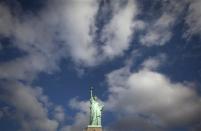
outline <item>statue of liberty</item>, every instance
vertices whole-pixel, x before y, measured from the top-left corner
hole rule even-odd
[[[91,95],[90,102],[90,124],[89,126],[97,127],[101,127],[101,122],[102,112],[103,106],[99,101],[98,103],[98,98],[95,96],[93,96],[93,92],[92,89],[94,88],[91,88],[90,91]]]

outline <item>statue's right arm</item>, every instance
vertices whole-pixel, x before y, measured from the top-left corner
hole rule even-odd
[[[91,104],[92,103],[93,103],[94,100],[92,96],[90,99]]]

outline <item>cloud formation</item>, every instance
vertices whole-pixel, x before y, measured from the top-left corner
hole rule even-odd
[[[54,118],[54,119],[60,122],[63,122],[65,119],[65,115],[64,108],[63,107],[59,105],[60,106],[56,106],[54,109],[54,114],[53,112]]]
[[[164,64],[167,58],[168,57],[164,54],[159,54],[158,56],[152,57],[149,58],[145,60],[142,64],[142,66],[143,68],[153,70],[159,68],[161,66],[163,65],[161,64]]]
[[[107,57],[112,58],[118,55],[122,55],[124,50],[128,49],[130,41],[132,38],[133,31],[135,27],[133,22],[135,17],[138,13],[137,7],[135,2],[133,1],[129,1],[124,5],[122,7],[122,3],[119,1],[114,1],[113,3],[112,1],[112,6],[113,14],[112,18],[108,24],[104,26],[101,37],[101,39],[104,44],[102,47],[103,51],[103,54]]]
[[[59,64],[61,59],[66,59],[70,58],[77,65],[85,67],[98,65],[109,58],[111,59],[122,54],[129,47],[130,37],[133,32],[133,20],[137,13],[135,2],[129,0],[123,7],[120,1],[110,3],[112,8],[112,17],[108,24],[105,25],[100,36],[95,36],[97,28],[96,21],[100,5],[100,1],[96,0],[84,0],[86,1],[78,0],[51,0],[35,15],[32,11],[28,14],[21,9],[20,4],[17,8],[11,8],[6,3],[0,2],[0,36],[11,39],[11,47],[17,49],[21,52],[24,52],[22,56],[16,56],[16,58],[5,61],[0,64],[0,78],[5,80],[12,81],[13,84],[4,84],[5,88],[1,88],[9,94],[2,94],[5,98],[4,100],[15,108],[20,117],[21,118],[16,117],[22,125],[22,130],[56,130],[61,123],[65,120],[65,116],[63,108],[59,106],[54,107],[53,116],[55,120],[50,120],[48,117],[48,110],[46,106],[52,105],[43,94],[39,94],[42,97],[36,98],[36,94],[31,94],[37,89],[28,85],[24,85],[21,81],[27,82],[31,84],[32,82],[41,72],[52,73],[56,70],[59,70]],[[67,125],[68,130],[77,130],[81,128],[80,124],[85,124],[81,121],[85,120],[86,124],[86,112],[81,110],[75,117],[75,121],[74,125],[70,126]],[[96,37],[101,37],[103,44],[100,49],[97,47],[98,43],[93,39]],[[18,98],[20,99],[12,98],[11,94],[18,95],[16,89],[23,94]],[[24,103],[26,104],[19,104],[24,97],[28,99]],[[110,47],[113,51],[109,53],[106,47]],[[42,101],[48,105],[45,106],[41,106]],[[24,114],[30,116],[27,118],[23,118]],[[121,24],[125,24],[126,28],[122,28]],[[25,106],[29,104],[33,104],[29,108]],[[14,104],[14,99],[18,102],[17,104]],[[42,127],[41,123],[47,123]],[[39,116],[35,113],[39,111]],[[114,38],[110,36],[114,34]],[[118,42],[118,46],[114,45]],[[37,109],[32,108],[33,105]],[[37,119],[34,119],[35,114]],[[11,13],[15,11],[18,13]]]
[[[102,2],[105,4],[101,5],[106,9],[111,7],[111,19],[107,20],[109,22],[104,24],[102,29],[99,29],[96,23],[100,22],[95,20],[100,15],[100,2],[98,1],[87,0],[86,2],[75,0],[77,1],[70,1],[66,2],[66,5],[62,6],[61,5],[63,14],[62,21],[66,23],[63,26],[65,30],[62,31],[61,36],[69,47],[69,52],[72,57],[74,62],[78,64],[82,64],[86,66],[92,66],[100,64],[108,59],[112,59],[115,57],[123,55],[125,50],[129,49],[129,44],[132,37],[133,32],[139,27],[140,22],[134,20],[134,19],[138,13],[137,6],[135,2],[130,0],[125,2],[123,6],[121,1],[109,2]],[[97,30],[102,30],[98,35]],[[95,38],[101,39],[99,41],[95,40]]]
[[[97,55],[97,50],[95,45],[93,42],[93,37],[95,33],[96,28],[95,25],[95,18],[98,11],[99,5],[99,1],[97,0],[84,0],[86,1],[80,0],[69,0],[67,1],[63,1],[59,3],[59,7],[61,11],[61,15],[62,15],[60,19],[62,20],[63,28],[61,31],[61,36],[63,40],[65,40],[67,46],[69,46],[69,50],[68,50],[73,59],[76,63],[80,63],[86,65],[91,65],[95,64],[95,59]]]
[[[149,69],[143,68],[136,72],[131,72],[127,68],[122,68],[114,71],[107,75],[107,79],[109,86],[109,96],[108,100],[105,104],[107,109],[119,113],[120,115],[133,116],[128,119],[135,119],[135,117],[139,117],[141,115],[142,119],[144,118],[145,121],[150,121],[151,125],[158,127],[165,128],[189,124],[198,123],[200,119],[200,115],[199,117],[201,106],[201,99],[193,88],[181,82],[176,82],[178,83],[173,82],[168,78],[164,75],[155,71]],[[121,122],[121,117],[119,118]]]
[[[201,32],[201,11],[200,7],[201,5],[201,1],[199,0],[193,0],[189,2],[191,3],[190,4],[189,6],[187,15],[185,19],[186,24],[188,25],[188,29],[186,33],[186,35],[191,35],[191,36],[195,34],[199,34],[200,36]]]
[[[145,35],[146,36],[142,36],[140,40],[141,43],[146,46],[158,45],[162,45],[166,44],[166,42],[170,40],[172,34],[171,31],[171,27],[174,22],[174,17],[173,17],[168,14],[164,13],[159,19],[152,24],[151,23],[151,28],[148,28],[148,30]],[[149,24],[148,26],[150,26]]]
[[[162,46],[166,44],[171,38],[173,33],[173,28],[179,20],[181,14],[187,5],[187,0],[181,1],[175,0],[177,1],[165,0],[163,1],[159,1],[161,2],[156,1],[156,3],[160,3],[161,5],[158,13],[159,17],[156,16],[156,14],[152,14],[152,15],[157,18],[151,19],[150,21],[146,22],[146,29],[144,34],[140,36],[140,41],[142,45],[150,47],[150,46],[157,45]]]
[[[12,42],[11,47],[19,50],[23,55],[0,63],[0,79],[3,79],[1,89],[2,91],[0,99],[9,104],[16,109],[16,118],[22,126],[22,130],[32,130],[53,131],[58,129],[59,125],[65,121],[64,107],[55,105],[49,101],[47,96],[44,95],[41,88],[33,87],[29,85],[41,72],[52,73],[59,70],[59,64],[62,59],[70,59],[79,67],[91,67],[96,66],[107,61],[123,55],[125,51],[129,49],[131,45],[131,41],[139,29],[143,32],[140,36],[140,41],[142,45],[149,47],[155,45],[163,46],[170,40],[173,35],[172,29],[177,23],[179,17],[187,2],[190,4],[185,19],[186,24],[188,25],[187,34],[189,35],[200,34],[201,30],[200,9],[200,0],[184,1],[173,1],[167,0],[163,1],[161,14],[156,18],[150,21],[143,21],[137,18],[141,12],[136,0],[127,0],[123,2],[120,0],[108,2],[104,1],[103,7],[107,10],[111,11],[107,21],[101,25],[104,28],[99,29],[97,17],[100,15],[100,0],[49,0],[47,4],[36,14],[33,13],[27,14],[22,11],[16,11],[3,2],[0,3],[0,37],[7,38]],[[122,126],[126,123],[137,126],[141,123],[149,128],[156,129],[155,126],[165,127],[193,123],[197,123],[200,112],[200,98],[190,86],[182,82],[173,82],[166,76],[156,71],[167,56],[162,55],[155,57],[150,57],[140,65],[141,69],[136,72],[132,72],[127,66],[108,74],[107,79],[109,86],[109,100],[105,101],[107,110],[116,112],[121,115],[126,111],[126,115],[134,116],[130,118],[119,119],[118,125]],[[63,131],[68,130],[81,130],[87,123],[88,109],[87,102],[74,99],[70,101],[70,107],[77,110],[76,104],[79,108],[78,112],[75,116],[73,125],[67,125],[61,128]],[[52,105],[54,106],[53,119],[49,119],[48,108]],[[3,50],[4,45],[0,42],[0,50]],[[113,129],[121,129],[121,127],[114,125]],[[101,33],[96,33],[98,29]],[[3,117],[1,111],[0,117]],[[18,9],[22,10],[19,5]]]
[[[15,118],[17,122],[21,125],[21,130],[24,131],[30,130],[47,131],[54,131],[56,130],[58,126],[58,122],[54,120],[49,119],[48,116],[48,111],[46,107],[45,106],[47,101],[43,101],[45,96],[39,91],[42,89],[38,88],[34,88],[24,85],[21,83],[13,81],[7,81],[5,82],[1,82],[1,86],[0,91],[1,89],[0,99],[15,108],[16,110]]]
[[[39,12],[37,16],[31,13],[28,15],[21,12],[17,14],[12,14],[12,10],[5,4],[1,3],[0,7],[1,13],[1,19],[0,28],[1,26],[0,34],[5,37],[12,37],[16,47],[25,52],[29,55],[39,55],[45,59],[51,66],[45,68],[50,68],[52,67],[57,68],[58,61],[62,58],[69,58],[69,55],[75,63],[84,66],[92,66],[97,65],[101,63],[109,58],[111,59],[124,54],[123,52],[129,48],[129,43],[132,38],[132,34],[141,26],[143,22],[138,22],[140,21],[134,18],[139,14],[136,2],[130,0],[126,1],[123,5],[121,1],[117,1],[109,3],[105,2],[105,8],[111,8],[111,18],[107,24],[106,22],[100,34],[95,33],[99,27],[95,24],[97,23],[96,18],[98,16],[100,4],[100,1],[96,0],[84,0],[86,1],[78,0],[70,0],[66,1],[62,0],[50,0],[44,8]],[[100,38],[101,44],[94,39],[96,38]],[[21,14],[24,17],[20,17]],[[109,4],[111,6],[106,6]]]
[[[73,120],[73,124],[71,125],[64,125],[61,129],[61,131],[79,131],[84,130],[84,127],[85,129],[87,124],[88,126],[89,118],[89,101],[83,101],[76,99],[78,98],[74,98],[69,101],[69,106],[73,109],[78,111],[75,115]]]

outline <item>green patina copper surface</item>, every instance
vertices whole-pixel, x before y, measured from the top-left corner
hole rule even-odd
[[[93,88],[91,88],[90,91],[91,95],[90,102],[90,125],[87,127],[101,127],[101,123],[102,113],[103,105],[99,102],[97,97],[95,96],[93,96]]]

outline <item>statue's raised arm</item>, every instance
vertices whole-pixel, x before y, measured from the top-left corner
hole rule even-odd
[[[93,96],[93,87],[91,87],[90,89],[91,99]]]
[[[91,95],[90,101],[92,102],[94,100],[93,91],[94,88],[92,86],[90,89],[90,97]]]

